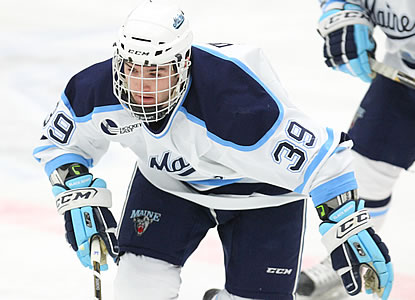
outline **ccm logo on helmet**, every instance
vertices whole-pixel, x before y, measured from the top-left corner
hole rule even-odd
[[[87,200],[91,199],[97,194],[97,190],[93,188],[89,188],[85,189],[79,189],[71,191],[64,193],[61,197],[57,198],[56,203],[57,208],[58,210],[63,207],[69,204],[70,202],[82,200]]]
[[[150,54],[150,52],[146,52],[132,49],[128,50],[128,53],[136,55],[147,56],[151,55]]]

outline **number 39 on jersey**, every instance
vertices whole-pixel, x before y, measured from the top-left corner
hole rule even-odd
[[[287,170],[294,173],[301,172],[303,168],[303,166],[307,164],[308,159],[307,154],[307,149],[313,148],[316,143],[316,138],[314,134],[309,130],[304,127],[297,122],[293,120],[289,121],[285,131],[288,138],[284,140],[278,142],[274,149],[272,153],[273,159],[276,163],[282,165],[286,165]]]

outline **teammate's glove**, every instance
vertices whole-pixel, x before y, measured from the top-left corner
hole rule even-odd
[[[371,225],[369,214],[364,208],[364,200],[350,200],[345,202],[325,216],[326,212],[331,210],[324,204],[316,208],[320,211],[320,217],[324,220],[320,226],[320,232],[322,235],[322,241],[331,255],[332,265],[341,278],[346,289],[349,295],[357,295],[362,289],[362,283],[361,272],[366,268],[366,272],[363,277],[366,292],[370,294],[374,293],[383,300],[388,299],[392,287],[393,277],[393,271],[387,247],[375,233]]]
[[[348,1],[332,1],[323,8],[323,14],[319,21],[318,31],[325,40],[324,47],[324,53],[325,61],[328,66],[360,78],[366,82],[371,82],[371,77],[372,71],[369,64],[368,55],[373,55],[375,48],[375,43],[372,37],[373,25],[369,18],[360,6],[348,3]]]
[[[94,179],[85,166],[78,164],[67,164],[55,170],[52,174],[50,178],[53,185],[52,190],[56,198],[57,209],[60,214],[64,214],[66,234],[66,239],[77,253],[77,255],[83,265],[92,269],[90,253],[90,244],[92,236],[99,235],[103,252],[101,264],[101,270],[107,270],[108,266],[106,262],[106,253],[110,254],[114,259],[118,253],[118,243],[115,236],[116,222],[112,214],[108,208],[111,207],[111,192],[106,188],[106,184],[104,180],[98,178]]]

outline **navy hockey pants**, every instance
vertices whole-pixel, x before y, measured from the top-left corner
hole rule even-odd
[[[243,297],[261,299],[292,300],[296,282],[299,274],[305,226],[305,201],[301,200],[278,207],[244,210],[215,210],[216,220],[209,209],[160,190],[147,181],[137,169],[132,182],[120,227],[119,240],[121,253],[129,252],[139,255],[144,255],[163,260],[175,265],[182,266],[197,247],[209,229],[216,226],[223,246],[226,274],[226,288],[230,293]]]
[[[354,150],[359,153],[373,160],[383,161],[406,169],[410,167],[415,160],[415,90],[381,76],[377,75],[362,101],[349,130],[349,134],[354,142]]]

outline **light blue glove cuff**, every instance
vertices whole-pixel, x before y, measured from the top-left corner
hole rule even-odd
[[[90,186],[93,179],[93,176],[90,174],[87,174],[80,176],[66,181],[65,184],[69,189],[73,189],[80,188],[88,187]],[[52,188],[52,193],[53,193],[55,197],[61,193],[67,190],[67,189],[61,186],[57,185],[53,185]],[[92,185],[93,187],[96,180],[97,182],[98,180],[97,178]],[[102,185],[101,181],[97,184]],[[102,184],[106,185],[105,182]],[[98,179],[102,181],[104,180],[100,179]],[[102,186],[98,186],[96,187],[100,187]]]
[[[82,188],[91,186],[94,187],[102,188],[106,188],[107,186],[106,182],[103,179],[97,178],[93,181],[93,177],[90,173],[85,175],[81,176],[66,181],[65,183],[69,188],[70,189]],[[55,197],[61,193],[67,190],[67,189],[63,187],[58,185],[54,185],[53,187],[52,185],[52,193],[53,193]]]
[[[65,184],[69,189],[73,189],[80,188],[89,187],[91,184],[93,177],[91,174],[84,174],[86,175],[79,176],[72,179],[66,181]]]

